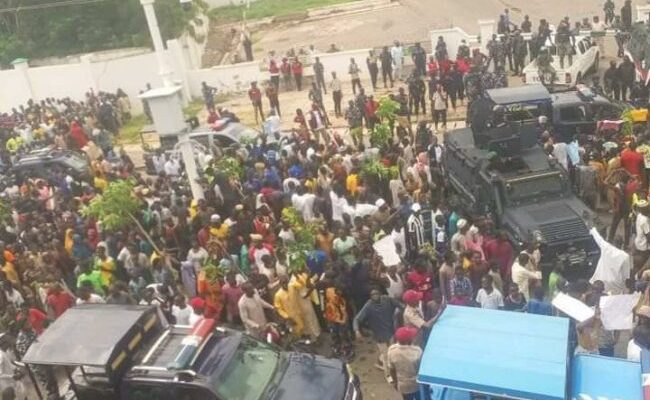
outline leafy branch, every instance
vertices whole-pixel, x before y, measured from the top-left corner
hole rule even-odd
[[[133,190],[135,186],[135,182],[131,179],[119,180],[111,182],[101,195],[99,195],[92,199],[89,204],[81,210],[83,216],[88,217],[92,217],[99,221],[106,230],[116,230],[127,228],[134,223],[140,232],[150,243],[157,252],[162,254],[136,216],[140,210],[142,203],[140,199],[136,197]]]
[[[282,220],[289,224],[296,240],[286,244],[287,264],[287,269],[290,274],[300,272],[305,267],[309,253],[313,251],[316,239],[316,234],[321,227],[321,223],[315,221],[311,222],[305,222],[297,210],[293,207],[288,207],[283,209],[282,214]]]

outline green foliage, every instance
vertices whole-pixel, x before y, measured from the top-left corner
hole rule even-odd
[[[0,14],[0,61],[5,65],[18,57],[35,58],[59,56],[127,47],[151,46],[150,37],[143,10],[139,0],[106,0],[98,3],[71,5],[51,8],[23,10],[18,12],[8,12]],[[175,38],[181,34],[196,15],[198,10],[208,6],[201,0],[195,0],[191,12],[183,11],[178,0],[156,0],[155,7],[160,29],[164,40]],[[43,0],[0,0],[0,8],[15,8],[43,4]]]
[[[287,268],[289,273],[297,273],[304,269],[309,253],[314,250],[316,235],[322,225],[317,222],[305,222],[297,210],[293,207],[288,207],[283,209],[282,214],[282,220],[289,224],[293,233],[295,238],[295,242],[288,243],[286,247],[287,261]]]
[[[12,219],[12,208],[11,204],[7,203],[6,199],[2,198],[0,198],[0,223],[7,223],[11,221]]]
[[[386,167],[380,160],[376,159],[367,159],[363,161],[361,166],[360,173],[363,178],[366,179],[370,177],[386,180],[395,179],[398,175],[398,170],[397,166]]]
[[[86,217],[92,217],[100,221],[104,229],[111,230],[117,230],[133,224],[135,220],[135,216],[139,210],[142,202],[133,194],[134,184],[134,180],[118,180],[110,183],[104,191],[102,195],[98,195],[90,201],[89,205],[82,209],[82,215]]]
[[[244,5],[246,1],[235,0],[233,5],[215,8],[210,11],[209,16],[215,21],[222,23],[233,22],[242,20],[245,10],[246,14],[246,19],[250,20],[271,17],[283,17],[294,14],[304,13],[307,9],[349,2],[359,0],[260,0],[250,3],[250,7],[248,10]]]
[[[149,122],[144,114],[139,115],[133,116],[130,120],[121,127],[117,139],[120,144],[134,144],[140,142],[140,134],[145,125]]]
[[[197,117],[199,113],[203,110],[204,106],[204,105],[203,101],[197,100],[193,100],[195,101],[190,102],[187,106],[183,108],[183,112],[186,117]]]
[[[634,131],[634,121],[632,115],[633,108],[626,105],[626,108],[621,112],[620,118],[623,122],[621,129],[621,133],[625,136],[629,136],[633,135]]]
[[[229,156],[225,156],[216,160],[214,164],[213,170],[216,172],[222,173],[231,178],[239,179],[244,176],[244,170],[242,165],[238,159]]]
[[[383,97],[379,102],[379,106],[376,112],[377,117],[379,118],[381,122],[386,122],[395,121],[398,112],[400,107],[399,103],[393,100],[388,97]]]
[[[373,129],[370,133],[370,138],[369,138],[371,146],[376,147],[382,149],[388,146],[389,141],[392,137],[392,133],[389,125],[385,123],[380,123],[375,125]]]

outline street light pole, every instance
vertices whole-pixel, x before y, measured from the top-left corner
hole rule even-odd
[[[165,58],[163,42],[156,16],[154,6],[155,0],[139,0],[144,10],[149,30],[152,40],[159,68],[159,75],[161,76],[164,86],[170,88],[176,86],[172,80],[172,71],[169,67]],[[204,193],[201,185],[198,181],[199,177],[195,160],[193,148],[189,135],[189,131],[186,129],[177,133],[179,148],[185,167],[185,171],[187,175],[192,193],[192,197],[197,201],[204,198]]]
[[[153,44],[159,68],[159,74],[163,81],[163,85],[167,87],[175,86],[174,85],[171,79],[172,72],[165,59],[163,42],[154,8],[155,0],[139,0],[144,10],[146,19]]]

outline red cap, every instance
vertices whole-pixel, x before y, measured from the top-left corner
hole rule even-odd
[[[422,299],[422,295],[421,293],[414,290],[408,290],[403,293],[402,299],[404,303],[412,303],[420,301]]]
[[[396,330],[394,337],[395,335],[395,340],[398,342],[409,342],[413,340],[417,335],[418,334],[418,330],[416,328],[412,327],[401,327]]]
[[[203,309],[205,306],[205,302],[202,298],[198,297],[196,297],[190,300],[190,306],[194,309]]]

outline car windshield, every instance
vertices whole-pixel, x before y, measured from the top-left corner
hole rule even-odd
[[[547,174],[513,179],[506,182],[508,204],[518,204],[532,200],[537,197],[558,196],[563,194],[565,190],[565,185],[561,174]]]
[[[211,369],[210,382],[220,398],[243,400],[260,400],[272,378],[279,363],[280,355],[278,351],[264,342],[258,341],[246,335],[241,335],[241,339],[236,347],[230,345],[234,344],[232,338],[227,337],[216,340],[222,341],[216,347],[222,347],[222,351],[215,349],[220,354],[212,353],[216,357],[211,357],[202,362],[211,364],[218,367]],[[230,360],[224,365],[224,360]]]
[[[81,171],[87,168],[87,163],[85,160],[78,156],[74,154],[67,154],[65,160],[66,164],[73,169],[77,171]]]

